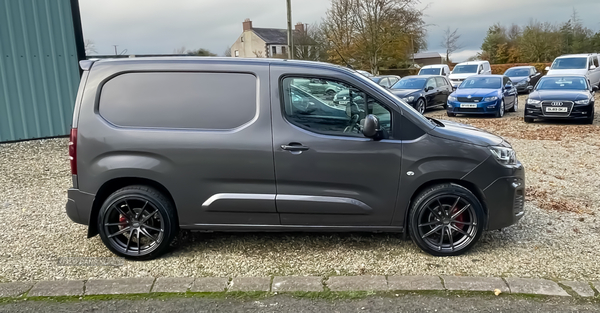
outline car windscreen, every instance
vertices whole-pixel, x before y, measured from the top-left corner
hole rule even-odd
[[[418,75],[439,75],[440,73],[440,69],[438,68],[428,68],[426,69],[421,69]]]
[[[502,79],[499,77],[472,77],[466,79],[458,88],[468,88],[489,89],[498,89],[502,87]]]
[[[586,69],[587,67],[587,58],[585,57],[574,57],[572,58],[559,58],[554,61],[551,67],[551,69],[555,70],[562,69]]]
[[[371,80],[376,83],[379,83],[383,77],[370,77]]]
[[[536,86],[536,90],[587,90],[588,86],[585,77],[545,77],[540,80]]]
[[[410,78],[403,78],[391,87],[391,89],[423,89],[427,80],[427,78],[419,78],[414,77]]]
[[[514,69],[509,69],[503,74],[506,76],[512,77],[516,77],[529,76],[529,69],[525,68],[512,68]]]
[[[454,74],[473,73],[477,73],[478,65],[458,65],[453,69],[452,73]]]

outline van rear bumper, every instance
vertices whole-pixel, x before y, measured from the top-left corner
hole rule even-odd
[[[95,196],[92,194],[86,193],[74,188],[70,188],[68,191],[68,199],[66,205],[66,211],[67,215],[73,222],[85,225],[89,225],[89,219],[92,208],[93,203]]]

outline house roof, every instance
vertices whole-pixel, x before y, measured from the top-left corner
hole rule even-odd
[[[252,28],[256,35],[258,36],[268,44],[278,44],[287,45],[287,29],[265,28]]]
[[[433,58],[440,58],[442,57],[439,53],[435,52],[425,52],[421,53],[415,53],[414,55],[414,59],[418,59]]]

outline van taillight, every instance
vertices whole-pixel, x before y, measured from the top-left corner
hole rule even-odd
[[[72,175],[77,175],[77,160],[76,156],[77,152],[77,130],[76,128],[72,128],[70,133],[69,150],[69,156],[71,171]]]

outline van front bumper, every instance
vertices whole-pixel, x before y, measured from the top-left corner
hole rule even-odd
[[[85,225],[89,225],[89,219],[92,208],[93,203],[95,196],[92,194],[86,193],[74,188],[70,188],[68,191],[68,199],[66,205],[66,211],[67,215],[73,222]]]
[[[523,217],[524,213],[525,193],[525,178],[523,165],[520,164],[514,168],[514,175],[498,178],[483,190],[484,195],[488,212],[488,221],[487,230],[493,230],[500,229],[514,224]]]

